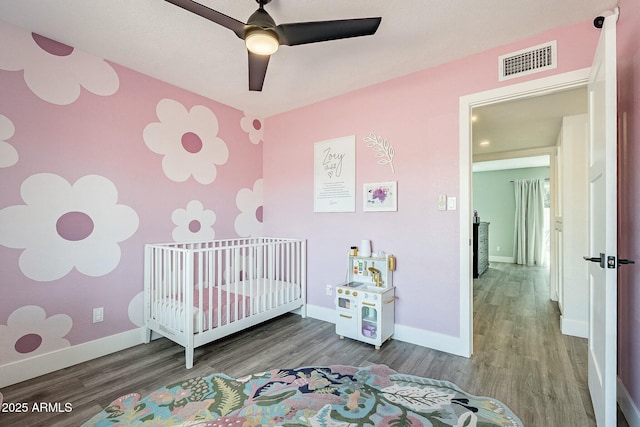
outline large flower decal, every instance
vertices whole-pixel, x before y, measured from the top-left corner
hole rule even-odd
[[[71,185],[63,178],[55,174],[41,173],[29,177],[21,185],[21,195],[26,205],[14,205],[0,210],[0,244],[11,248],[24,249],[19,259],[19,266],[24,275],[36,281],[52,281],[65,276],[75,267],[80,273],[94,277],[106,275],[120,263],[121,253],[118,243],[127,239],[138,229],[139,221],[136,212],[128,206],[117,204],[118,193],[114,184],[104,177],[95,175],[84,176]]]
[[[254,144],[258,144],[262,141],[264,132],[263,127],[263,120],[245,113],[245,116],[241,119],[240,123],[243,130],[249,134],[250,141]]]
[[[241,212],[236,218],[234,226],[239,236],[244,237],[254,237],[263,235],[263,179],[257,179],[254,184],[253,189],[243,188],[237,193],[236,200],[236,204]]]
[[[15,132],[15,127],[10,119],[0,113],[0,168],[10,167],[17,163],[18,159],[18,152],[12,145],[5,141],[13,136]]]
[[[216,216],[214,212],[210,210],[205,210],[202,203],[197,200],[192,200],[187,205],[186,209],[177,209],[172,212],[172,220],[176,226],[172,233],[172,237],[176,242],[185,241],[202,241],[213,240],[215,237],[215,232],[212,226],[216,220]]]
[[[27,32],[8,25],[1,25],[0,30],[0,39],[4,41],[0,47],[0,68],[9,71],[15,71],[24,70],[24,79],[26,84],[36,96],[48,102],[59,105],[68,105],[77,100],[81,92],[81,87],[95,94],[105,96],[114,94],[119,89],[119,79],[117,73],[105,60],[37,34]]]
[[[128,316],[130,321],[134,324],[139,327],[143,327],[145,325],[144,314],[144,300],[145,302],[144,290],[135,295],[130,301],[128,305]]]
[[[16,309],[9,317],[6,325],[0,325],[0,366],[14,361],[61,349],[70,346],[70,342],[64,338],[72,328],[72,319],[64,314],[58,314],[47,318],[45,310],[38,306],[30,305]]]
[[[197,182],[204,184],[211,184],[216,178],[217,172],[216,165],[221,165],[227,162],[229,155],[228,147],[224,141],[217,136],[219,128],[217,118],[213,112],[206,107],[199,105],[192,107],[189,111],[180,103],[171,99],[163,99],[157,105],[156,112],[160,121],[148,124],[144,129],[143,136],[147,147],[155,153],[163,155],[162,166],[165,175],[174,182],[184,182],[192,175]]]

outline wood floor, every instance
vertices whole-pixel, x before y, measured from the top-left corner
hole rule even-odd
[[[494,263],[474,284],[474,355],[469,359],[393,340],[385,343],[379,351],[369,345],[336,337],[333,324],[289,314],[259,326],[196,349],[194,369],[185,370],[183,348],[165,339],[161,339],[2,389],[5,402],[19,403],[50,402],[70,403],[73,411],[57,413],[0,413],[0,426],[78,426],[123,394],[135,392],[144,396],[158,388],[181,379],[219,372],[239,376],[272,368],[287,368],[316,365],[343,364],[353,365],[384,364],[404,373],[452,381],[472,394],[495,397],[508,405],[522,420],[526,427],[587,427],[595,425],[586,379],[586,340],[560,335],[558,308],[548,297],[548,272],[544,269]],[[628,426],[621,418],[618,426]]]

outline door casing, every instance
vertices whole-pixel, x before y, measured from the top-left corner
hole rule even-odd
[[[583,69],[534,80],[468,95],[461,97],[459,104],[460,141],[459,154],[459,184],[460,192],[459,196],[460,234],[459,246],[460,258],[460,331],[458,354],[469,357],[473,354],[473,288],[471,238],[472,222],[472,176],[471,117],[472,108],[508,101],[549,94],[560,91],[586,86],[590,75],[590,68]]]

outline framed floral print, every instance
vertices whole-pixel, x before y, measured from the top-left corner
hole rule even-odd
[[[363,212],[382,212],[397,211],[397,181],[389,181],[391,182],[368,183],[363,185]]]

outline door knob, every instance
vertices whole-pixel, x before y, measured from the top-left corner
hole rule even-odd
[[[583,258],[587,261],[599,263],[601,268],[605,268],[605,259],[606,257],[606,261],[607,267],[612,269],[620,266],[621,265],[635,264],[635,261],[626,259],[618,259],[614,256],[605,257],[604,253],[600,253],[600,257],[592,257],[584,256]]]
[[[601,253],[599,257],[592,257],[584,256],[583,258],[587,261],[599,263],[601,268],[605,268],[605,254],[603,253]]]

